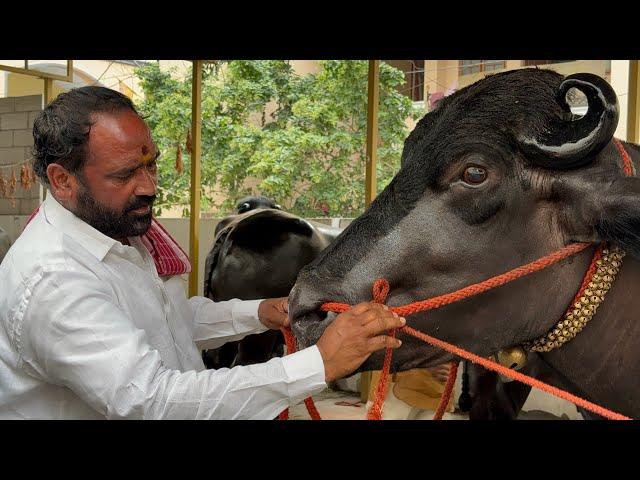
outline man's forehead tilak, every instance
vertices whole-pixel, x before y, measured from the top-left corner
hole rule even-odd
[[[155,155],[155,152],[151,149],[145,144],[144,143],[141,147],[141,153],[142,155],[140,161],[143,165],[147,165],[156,159],[157,155]]]

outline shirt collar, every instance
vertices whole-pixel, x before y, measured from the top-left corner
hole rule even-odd
[[[43,213],[46,221],[60,229],[65,234],[72,238],[93,255],[100,261],[103,261],[108,252],[117,244],[121,243],[120,242],[103,234],[75,215],[59,203],[49,191],[43,205]]]

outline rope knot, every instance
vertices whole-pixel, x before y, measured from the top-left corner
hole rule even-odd
[[[372,291],[373,291],[373,301],[376,303],[384,304],[388,295],[390,288],[388,281],[382,278],[378,278],[374,283]]]

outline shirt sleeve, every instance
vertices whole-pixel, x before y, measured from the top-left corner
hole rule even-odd
[[[30,374],[52,383],[67,387],[106,418],[157,419],[273,419],[283,410],[326,387],[324,367],[319,350],[314,346],[282,358],[275,358],[266,363],[225,369],[182,372],[165,367],[158,351],[151,347],[144,330],[138,329],[118,306],[117,300],[107,285],[88,272],[46,272],[28,297],[20,331],[20,356]]]
[[[225,301],[215,302],[208,298],[199,296],[193,296],[188,301],[193,312],[194,332],[193,338],[200,350],[217,348],[227,342],[239,340],[250,334],[262,333],[269,329],[258,320],[258,307],[262,300],[251,300],[247,301],[236,299]]]

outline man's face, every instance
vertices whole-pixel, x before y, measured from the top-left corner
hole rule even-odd
[[[157,179],[156,162],[159,153],[151,137],[149,129],[141,118],[132,111],[126,110],[120,112],[95,114],[91,117],[94,123],[91,129],[87,149],[87,160],[81,172],[77,175],[78,185],[75,197],[74,214],[106,235],[117,239],[144,234],[150,228],[152,213],[151,208],[155,199]]]

